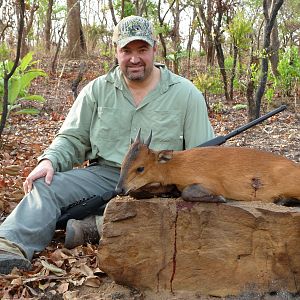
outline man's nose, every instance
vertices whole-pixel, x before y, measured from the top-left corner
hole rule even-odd
[[[140,62],[140,58],[136,55],[132,55],[130,61],[132,64],[136,64]]]

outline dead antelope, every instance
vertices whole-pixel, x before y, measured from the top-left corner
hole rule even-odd
[[[145,143],[141,142],[140,131],[135,140],[131,145],[127,154],[123,160],[120,177],[116,190],[119,194],[127,194],[138,190],[175,185],[180,192],[183,199],[189,201],[220,202],[224,202],[228,199],[246,201],[256,201],[271,202],[283,204],[288,201],[292,200],[300,203],[300,166],[296,163],[278,155],[254,149],[235,147],[200,147],[182,151],[174,151],[170,150],[156,151],[149,149],[151,134]]]

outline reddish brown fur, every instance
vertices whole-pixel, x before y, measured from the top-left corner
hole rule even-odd
[[[118,188],[127,192],[136,190],[148,184],[153,183],[164,185],[175,184],[180,191],[186,187],[196,183],[201,185],[215,195],[221,195],[228,199],[251,201],[273,202],[278,199],[287,199],[292,198],[300,200],[300,169],[299,165],[281,156],[267,152],[249,148],[231,147],[209,147],[195,148],[183,151],[162,151],[158,152],[151,150],[145,145],[136,141],[131,147],[123,162]],[[144,167],[144,172],[141,173],[137,172],[137,168],[142,166]],[[131,155],[134,148],[135,155]]]

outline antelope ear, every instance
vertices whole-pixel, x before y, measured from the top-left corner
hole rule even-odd
[[[158,162],[161,163],[165,163],[172,159],[173,155],[173,151],[171,150],[163,150],[158,153]]]

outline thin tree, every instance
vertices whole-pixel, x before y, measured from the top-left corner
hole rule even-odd
[[[261,73],[260,82],[257,90],[255,96],[256,111],[255,112],[255,118],[258,118],[260,115],[261,100],[264,94],[267,81],[268,73],[268,67],[269,57],[271,50],[270,46],[271,44],[271,35],[279,9],[280,9],[284,2],[284,0],[273,0],[270,11],[269,12],[268,5],[268,0],[263,0],[263,10],[265,21],[264,31],[263,46],[263,56],[261,66]]]
[[[52,18],[53,4],[54,0],[48,0],[47,10],[46,15],[46,19],[44,32],[45,42],[45,47],[47,51],[50,51],[51,47],[51,28]]]
[[[3,95],[3,106],[1,118],[0,129],[0,138],[1,138],[3,130],[4,130],[7,118],[8,112],[8,101],[9,97],[8,92],[8,87],[10,78],[12,77],[18,65],[20,57],[21,51],[22,37],[24,29],[25,4],[24,0],[19,0],[20,9],[19,10],[19,26],[18,30],[17,49],[16,55],[13,66],[9,73],[6,72],[8,72],[5,67],[4,69],[4,73],[3,84],[4,88]]]

